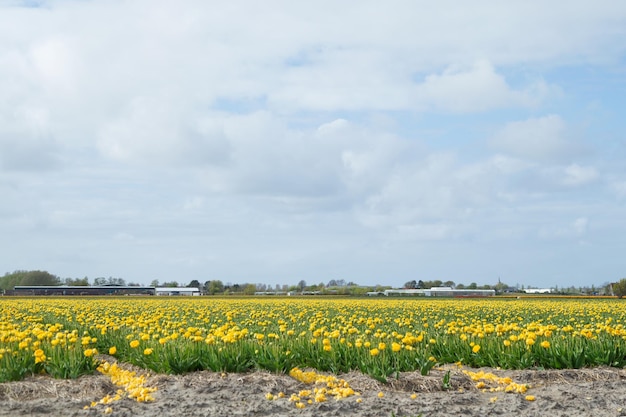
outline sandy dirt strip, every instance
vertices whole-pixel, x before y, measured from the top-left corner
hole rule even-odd
[[[417,373],[403,373],[383,384],[357,372],[337,376],[345,380],[359,394],[338,400],[331,398],[324,402],[308,404],[299,410],[289,398],[291,394],[314,388],[288,376],[262,372],[243,374],[223,374],[203,371],[184,375],[150,375],[147,384],[159,388],[154,394],[155,402],[139,403],[127,398],[108,404],[90,405],[109,394],[114,394],[118,388],[104,375],[85,376],[75,380],[55,380],[46,376],[31,377],[23,381],[0,384],[0,416],[93,416],[100,415],[123,416],[355,416],[489,416],[498,415],[521,416],[626,416],[626,369],[600,368],[577,370],[536,370],[508,371],[488,369],[481,370],[503,378],[507,377],[519,384],[528,384],[531,388],[524,394],[489,391],[497,385],[488,382],[481,388],[462,369],[475,372],[479,370],[450,366],[445,368],[435,369],[426,377]],[[446,371],[450,371],[449,388],[444,390],[442,384]],[[283,398],[268,400],[266,394],[285,393]],[[528,401],[526,395],[534,395],[534,401]]]

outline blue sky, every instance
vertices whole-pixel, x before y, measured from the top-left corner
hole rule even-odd
[[[399,286],[412,279],[511,284],[542,287],[596,285],[626,277],[626,117],[626,3],[617,1],[477,1],[467,5],[454,1],[319,1],[310,3],[286,1],[1,1],[0,11],[0,270],[42,269],[63,277],[121,277],[131,282],[211,280],[281,284],[328,282],[332,279]]]

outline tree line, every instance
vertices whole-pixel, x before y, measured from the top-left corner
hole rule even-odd
[[[16,286],[58,286],[62,285],[73,286],[90,286],[89,277],[77,278],[61,278],[46,271],[35,270],[31,271],[22,270],[18,270],[11,273],[6,272],[4,276],[0,277],[0,290],[11,290]],[[97,286],[106,285],[118,285],[123,286],[127,285],[134,286],[140,286],[139,284],[133,283],[127,284],[124,279],[112,277],[107,278],[103,277],[94,278],[93,285]]]
[[[149,286],[156,287],[180,287],[184,286],[198,288],[205,294],[212,295],[227,295],[232,294],[253,295],[257,293],[272,293],[305,292],[330,295],[364,295],[370,291],[382,291],[392,287],[379,285],[373,286],[361,286],[353,282],[332,279],[327,283],[322,283],[309,285],[303,279],[294,285],[272,285],[253,283],[234,284],[225,283],[220,280],[208,280],[203,283],[196,279],[192,279],[187,285],[174,281],[166,281],[161,283],[157,280],[153,280]],[[58,286],[62,285],[75,286],[90,286],[89,278],[61,278],[46,271],[34,270],[35,271],[18,270],[0,277],[0,290],[11,290],[16,286]],[[458,284],[452,281],[429,280],[410,280],[403,285],[404,289],[426,289],[443,286],[459,289],[494,289],[496,293],[511,292],[522,292],[524,287],[511,287],[499,281],[494,285],[479,285],[473,282],[468,285]],[[593,285],[589,287],[572,287],[554,288],[552,293],[565,294],[614,295],[620,298],[626,296],[626,277],[615,283],[607,283],[597,288]],[[98,277],[93,280],[93,286],[113,285],[124,286],[142,286],[134,282],[127,283],[123,278],[109,277]]]

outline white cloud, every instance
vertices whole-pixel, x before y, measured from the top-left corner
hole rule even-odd
[[[199,196],[194,196],[190,198],[187,198],[183,204],[183,208],[185,211],[189,211],[191,212],[201,210],[205,205],[205,200],[203,197]]]
[[[449,67],[440,75],[430,75],[425,78],[424,82],[415,88],[414,94],[418,107],[433,108],[439,110],[457,112],[482,112],[490,109],[522,106],[527,107],[537,106],[547,93],[548,88],[542,81],[530,86],[523,90],[514,90],[507,83],[503,76],[497,74],[491,63],[485,60],[481,60],[474,63],[472,67],[468,69]]]
[[[525,107],[535,107],[559,90],[554,86],[549,86],[542,80],[534,81],[520,89],[510,87],[503,75],[498,74],[492,64],[486,60],[479,60],[467,65],[452,65],[444,69],[442,73],[431,73],[422,80],[415,77],[409,67],[400,72],[384,70],[390,64],[372,60],[371,51],[349,51],[342,51],[341,56],[333,56],[334,60],[323,64],[286,69],[285,84],[269,96],[271,104],[282,110],[304,109],[329,111],[339,109],[362,110],[368,109],[387,110],[409,109],[420,111],[438,111],[463,113],[480,112],[496,108]],[[349,71],[348,62],[355,67],[368,69],[368,71]]]
[[[133,241],[137,238],[131,234],[124,232],[119,232],[114,235],[114,239],[117,240],[121,241],[125,241],[130,242],[128,241]]]
[[[564,168],[565,177],[563,180],[564,184],[568,186],[578,186],[585,185],[591,183],[595,181],[599,178],[599,174],[594,167],[587,166],[587,167],[576,164],[572,164]]]
[[[579,147],[568,135],[567,127],[563,119],[557,115],[550,115],[538,118],[533,118],[522,121],[511,122],[495,134],[491,141],[491,145],[499,151],[514,156],[531,160],[544,161],[563,160],[579,153]]]
[[[559,223],[561,224],[555,224],[545,225],[541,227],[538,234],[541,239],[551,240],[558,239],[581,239],[587,235],[589,224],[589,219],[586,217],[580,217],[568,224]]]
[[[502,174],[507,175],[513,175],[517,173],[521,172],[533,167],[532,164],[520,159],[504,155],[496,154],[491,158],[490,163],[494,168]]]
[[[609,183],[609,189],[613,192],[616,197],[621,198],[626,198],[626,181],[625,181],[614,180]]]
[[[3,131],[0,128],[0,170],[21,171],[44,171],[56,168],[60,166],[60,148],[55,139],[45,134],[39,135],[31,135],[27,133],[19,131]]]
[[[122,111],[120,116],[104,125],[98,135],[98,149],[106,156],[113,159],[128,162],[134,161],[156,165],[166,164],[181,165],[224,164],[230,157],[230,144],[225,136],[222,119],[210,115],[194,117],[191,109],[183,107],[172,108],[168,97],[137,97]]]
[[[339,118],[330,122],[322,124],[317,128],[317,132],[322,135],[330,135],[341,134],[341,132],[349,128],[349,122],[343,118]]]
[[[78,78],[78,64],[74,49],[69,40],[60,38],[49,38],[32,46],[30,53],[30,58],[42,85],[50,89],[52,94],[60,94],[70,92],[74,92],[75,83]]]
[[[431,223],[421,224],[401,225],[397,227],[396,236],[403,240],[435,241],[442,241],[456,238],[461,234],[461,230],[458,225]]]
[[[587,231],[588,226],[589,222],[588,218],[584,217],[580,217],[575,220],[573,224],[573,227],[577,235],[584,235]]]
[[[532,107],[550,95],[544,81],[534,81],[513,88],[497,67],[513,63],[579,57],[582,45],[564,36],[554,40],[554,28],[568,26],[575,15],[587,17],[577,24],[576,37],[585,35],[597,45],[607,43],[604,29],[625,14],[623,8],[611,3],[603,11],[572,5],[568,17],[542,5],[546,17],[522,38],[518,29],[536,17],[534,8],[524,4],[495,7],[491,4],[478,4],[450,15],[441,8],[397,1],[382,11],[374,1],[333,5],[334,13],[328,14],[322,6],[291,5],[280,2],[254,6],[240,2],[205,7],[204,3],[191,1],[184,6],[150,2],[97,2],[83,3],[55,1],[43,9],[5,8],[0,20],[4,42],[0,51],[0,95],[2,111],[22,107],[38,107],[48,114],[50,135],[72,147],[97,147],[108,158],[161,164],[168,160],[179,162],[196,155],[215,161],[229,155],[229,145],[221,138],[198,136],[197,125],[207,110],[213,110],[224,99],[237,107],[252,103],[252,112],[262,108],[288,115],[300,111],[359,110],[424,110],[474,112],[505,107]],[[496,26],[500,36],[494,37],[486,28],[502,20],[499,16],[516,16],[512,24]],[[476,29],[467,33],[459,29],[468,18],[476,23]],[[589,59],[598,54],[598,48],[585,48],[582,53]],[[415,74],[427,74],[422,83],[415,81]],[[24,31],[20,21],[28,21],[30,30]],[[187,151],[178,149],[181,142]],[[4,120],[6,127],[14,123]]]
[[[530,169],[524,172],[524,181],[529,190],[534,190],[541,193],[558,192],[565,192],[573,190],[580,187],[591,185],[599,181],[600,175],[595,167],[591,166],[582,166],[574,163],[569,165],[560,165],[534,166]]]
[[[392,230],[399,227],[427,231],[424,227],[412,228],[423,223],[438,223],[445,219],[457,219],[463,216],[463,208],[467,198],[475,198],[464,192],[463,182],[467,182],[469,178],[456,175],[458,168],[455,156],[451,154],[434,154],[408,165],[401,166],[392,171],[383,185],[380,189],[371,193],[364,203],[358,210],[360,220],[369,227],[382,230]]]
[[[182,104],[177,98],[184,97],[186,107],[206,109],[222,98],[236,101],[259,100],[285,113],[300,110],[386,110],[431,109],[463,112],[515,106],[534,106],[548,96],[550,88],[540,79],[513,88],[498,69],[521,62],[526,65],[607,59],[599,46],[620,46],[613,34],[625,33],[620,21],[626,14],[625,8],[615,2],[592,7],[581,4],[569,5],[567,15],[559,8],[531,2],[498,7],[490,3],[478,3],[464,9],[454,4],[455,14],[445,8],[410,2],[393,2],[382,10],[376,2],[333,4],[333,14],[322,6],[292,5],[277,1],[255,6],[242,1],[208,7],[204,2],[187,1],[176,5],[160,2],[81,2],[56,1],[46,9],[4,8],[0,21],[4,42],[0,51],[0,92],[20,90],[12,100],[43,101],[58,118],[60,126],[83,124],[98,129],[113,122],[108,116],[139,97],[170,98],[173,109]],[[415,85],[415,74],[427,74],[423,84]],[[462,30],[468,20],[475,23],[472,31]],[[29,31],[24,31],[21,22],[28,22]],[[81,120],[72,120],[80,109]],[[29,90],[29,97],[17,97]]]
[[[548,223],[547,232],[587,233],[586,218],[601,219],[602,209],[584,210],[594,186],[608,177],[612,192],[625,197],[622,176],[594,154],[579,156],[586,131],[575,124],[588,96],[609,108],[596,89],[582,90],[559,71],[608,73],[626,50],[626,3],[572,1],[566,6],[541,2],[453,2],[375,1],[267,2],[231,1],[213,5],[201,0],[178,1],[44,1],[41,8],[0,7],[0,179],[4,198],[0,213],[0,227],[23,239],[6,248],[6,259],[61,265],[68,270],[101,268],[106,275],[182,273],[199,276],[207,271],[255,279],[257,273],[287,277],[296,270],[317,275],[320,269],[370,273],[381,249],[401,239],[407,257],[388,252],[387,264],[415,273],[403,258],[412,259],[419,240],[446,242],[479,239],[524,243]],[[556,82],[571,86],[567,105],[555,99]],[[491,137],[495,154],[486,153],[482,145],[494,126],[504,126]],[[170,255],[182,263],[159,263]],[[593,146],[602,147],[603,138],[594,138]],[[599,122],[587,113],[589,127]],[[564,216],[575,223],[553,221]],[[606,124],[618,132],[623,126]]]

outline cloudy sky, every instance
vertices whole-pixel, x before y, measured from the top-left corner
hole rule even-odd
[[[538,287],[596,285],[626,277],[626,2],[611,0],[436,1],[400,0],[294,1],[0,0],[0,273],[41,268],[62,277],[121,277],[132,282],[210,280],[274,284],[317,283],[332,279],[399,286],[413,279],[495,284],[499,277],[504,283]]]

